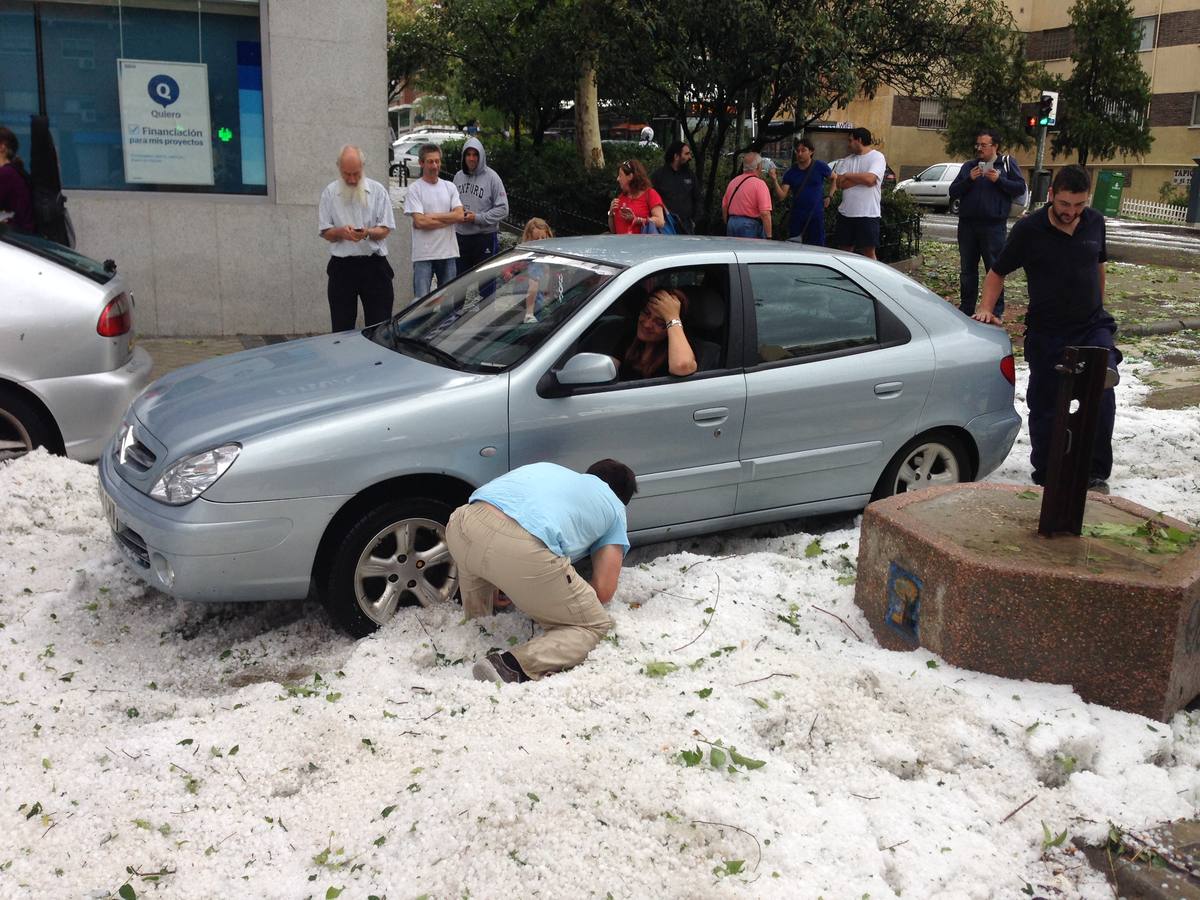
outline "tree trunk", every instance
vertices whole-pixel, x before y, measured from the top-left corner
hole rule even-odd
[[[605,162],[601,143],[598,114],[597,82],[595,68],[592,59],[584,59],[581,64],[579,77],[576,84],[574,117],[576,149],[579,156],[586,167],[594,169],[603,168]]]

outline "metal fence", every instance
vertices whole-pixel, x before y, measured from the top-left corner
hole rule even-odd
[[[914,257],[920,252],[920,215],[915,215],[908,219],[892,222],[884,221],[881,225],[880,246],[877,252],[877,257],[881,261],[890,263]]]
[[[504,223],[520,234],[529,219],[539,217],[545,219],[558,237],[607,233],[608,228],[606,220],[584,216],[573,211],[559,208],[522,196],[508,193],[509,213]]]

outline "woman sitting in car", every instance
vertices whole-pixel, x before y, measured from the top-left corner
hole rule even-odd
[[[636,335],[621,359],[614,358],[618,366],[618,376],[621,381],[651,378],[669,375],[682,377],[692,375],[697,369],[697,361],[692,347],[684,331],[681,317],[687,310],[687,296],[678,288],[654,290],[648,297],[637,319]]]

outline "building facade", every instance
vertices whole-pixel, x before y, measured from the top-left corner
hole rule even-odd
[[[157,335],[293,333],[328,329],[325,268],[329,247],[317,234],[317,203],[322,188],[336,177],[337,151],[347,142],[365,148],[368,175],[387,183],[386,2],[375,0],[0,0],[0,122],[15,130],[26,152],[32,114],[48,116],[80,252],[100,259],[113,258],[134,289],[138,332]]]
[[[1142,27],[1141,61],[1151,80],[1152,101],[1147,115],[1154,140],[1150,152],[1143,158],[1119,156],[1112,159],[1089,158],[1090,169],[1116,169],[1125,172],[1125,197],[1157,202],[1163,184],[1186,185],[1195,166],[1192,158],[1200,156],[1200,3],[1195,0],[1133,0],[1134,13]],[[884,87],[873,100],[860,99],[830,116],[870,128],[900,178],[910,177],[927,166],[950,158],[943,144],[945,113],[936,100],[904,96]],[[1069,21],[1069,3],[1058,0],[1007,0],[1017,25],[1027,36],[1027,57],[1042,62],[1051,73],[1066,75],[1070,73],[1073,36]],[[1074,161],[1073,155],[1053,158],[1047,146],[1045,166],[1052,170]],[[1027,171],[1034,165],[1034,149],[1013,153]]]

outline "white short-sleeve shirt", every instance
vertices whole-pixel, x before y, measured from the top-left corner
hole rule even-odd
[[[836,170],[838,174],[863,173],[873,173],[877,178],[874,186],[856,185],[845,189],[838,210],[843,216],[851,218],[866,217],[876,218],[881,217],[881,190],[886,168],[885,156],[880,152],[872,149],[862,154],[853,154],[839,161]]]
[[[409,182],[405,203],[405,214],[411,216],[416,213],[429,214],[445,213],[463,206],[458,191],[452,182],[440,178],[435,185],[422,178]],[[454,225],[436,229],[424,229],[412,228],[413,261],[437,260],[458,257],[459,253]]]
[[[382,226],[395,230],[395,221],[388,191],[378,182],[368,178],[363,178],[367,199],[366,205],[346,201],[341,194],[342,181],[338,179],[328,185],[321,194],[318,211],[319,223],[319,233],[334,227],[372,228]],[[330,254],[337,257],[388,255],[386,240],[366,239],[358,242],[343,240],[330,243]]]

